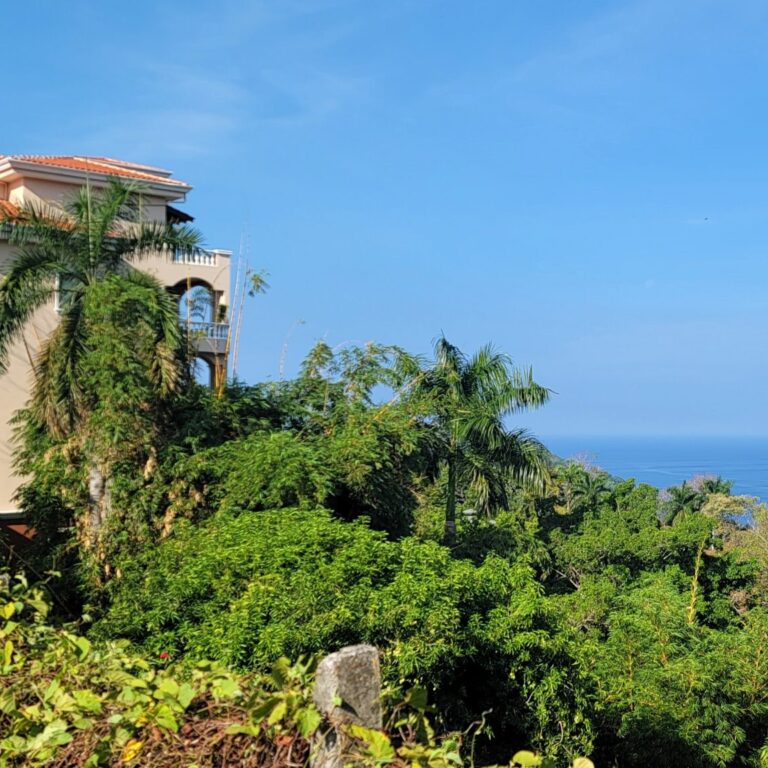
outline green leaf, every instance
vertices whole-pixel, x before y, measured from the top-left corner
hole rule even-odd
[[[0,629],[0,637],[4,637],[13,633],[15,629],[19,626],[18,622],[12,621],[7,621],[4,627]]]
[[[259,704],[251,710],[251,715],[254,720],[260,720],[267,716],[281,700],[281,698],[277,696],[273,696]]]
[[[428,696],[426,689],[422,687],[415,686],[410,689],[407,694],[407,702],[411,707],[420,712],[424,712],[427,708]]]
[[[98,768],[101,762],[101,757],[97,751],[89,756],[83,765],[83,768]]]
[[[299,713],[296,719],[297,727],[302,738],[309,738],[318,728],[322,721],[322,716],[314,707],[304,707]]]
[[[11,714],[16,710],[16,702],[14,697],[10,690],[0,691],[0,712]]]
[[[80,652],[79,657],[81,661],[87,657],[91,650],[91,645],[90,641],[86,637],[79,637],[75,638],[74,642]]]
[[[195,689],[190,684],[185,682],[179,686],[177,697],[178,702],[185,711],[194,698],[196,694]]]
[[[59,690],[60,686],[58,680],[54,679],[49,684],[44,692],[43,697],[44,702],[50,702],[54,697]]]
[[[228,677],[224,677],[216,680],[212,686],[212,693],[218,698],[235,698],[241,694],[240,688],[234,679]]]
[[[277,660],[273,666],[271,675],[278,689],[286,688],[289,680],[290,663],[288,659],[284,657],[282,657]]]
[[[172,710],[165,704],[160,704],[155,715],[155,721],[158,726],[174,733],[178,731],[179,725],[177,720]]]
[[[542,765],[542,758],[529,751],[524,750],[516,753],[512,758],[512,762],[522,766],[522,768],[531,768]]]
[[[287,704],[283,699],[275,706],[269,714],[267,719],[268,725],[274,725],[285,717],[287,710]]]
[[[67,732],[67,723],[61,719],[56,719],[49,723],[42,732],[35,736],[29,744],[28,748],[30,752],[35,752],[46,747],[55,746],[62,746],[73,740],[73,735]]]
[[[395,757],[395,751],[387,735],[383,732],[365,728],[357,725],[351,725],[349,731],[354,737],[359,739],[366,744],[368,755],[377,763],[384,763],[391,762]]]
[[[177,682],[170,678],[163,678],[157,686],[156,691],[160,693],[174,698],[178,697],[180,688]]]
[[[145,689],[149,687],[147,682],[144,680],[121,670],[111,670],[104,676],[107,681],[112,682],[116,685],[122,687],[141,688]]]
[[[87,689],[80,689],[72,691],[72,696],[79,707],[87,712],[98,714],[102,713],[102,702],[98,695],[92,691]]]
[[[0,740],[0,754],[12,754],[21,752],[26,747],[26,740],[20,736],[10,736],[10,737]]]

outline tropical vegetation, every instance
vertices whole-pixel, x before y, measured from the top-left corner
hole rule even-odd
[[[554,456],[513,422],[521,410],[544,406],[551,392],[491,345],[468,355],[441,336],[427,359],[390,345],[315,345],[294,379],[248,385],[234,380],[213,391],[194,383],[175,304],[149,281],[122,264],[145,247],[197,247],[194,232],[141,232],[133,196],[102,210],[113,191],[75,207],[56,226],[33,210],[17,225],[21,265],[0,284],[0,349],[5,349],[25,318],[60,286],[63,321],[45,347],[30,405],[17,416],[18,466],[28,479],[18,497],[37,535],[24,551],[6,545],[1,627],[0,765],[221,765],[303,764],[319,717],[310,700],[312,660],[345,645],[366,642],[379,647],[386,689],[411,725],[361,737],[354,761],[362,765],[406,765],[512,764],[565,766],[588,754],[597,766],[709,767],[768,766],[768,506],[736,494],[722,478],[696,478],[664,491]],[[413,724],[426,713],[425,697],[430,703],[428,732]]]

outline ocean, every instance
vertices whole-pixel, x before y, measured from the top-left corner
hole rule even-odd
[[[768,438],[715,438],[563,437],[541,438],[546,447],[561,458],[583,458],[613,475],[626,479],[631,478],[661,488],[677,485],[697,475],[718,475],[734,482],[733,493],[751,495],[768,502]]]

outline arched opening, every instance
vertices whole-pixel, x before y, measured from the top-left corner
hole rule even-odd
[[[226,361],[229,327],[226,321],[226,307],[222,302],[223,292],[214,291],[210,284],[198,278],[189,278],[178,283],[168,290],[177,298],[179,322],[186,333],[188,358],[191,362],[191,372],[194,380],[203,385],[217,387],[226,377]]]
[[[192,375],[196,383],[206,387],[214,387],[214,368],[211,361],[205,357],[199,356],[195,356],[192,360]]]
[[[191,326],[210,323],[214,322],[215,304],[215,295],[207,286],[197,285],[183,291],[179,296],[178,302],[179,316],[182,324],[190,324]]]

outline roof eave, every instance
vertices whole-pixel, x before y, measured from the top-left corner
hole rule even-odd
[[[87,171],[51,165],[44,165],[29,161],[6,156],[0,159],[0,180],[12,180],[18,177],[26,177],[57,180],[68,179],[89,180],[97,186],[103,186],[112,178],[133,182],[146,187],[158,196],[170,201],[183,199],[192,189],[191,185],[178,181],[171,183],[165,183],[159,180],[138,179],[94,169]]]

